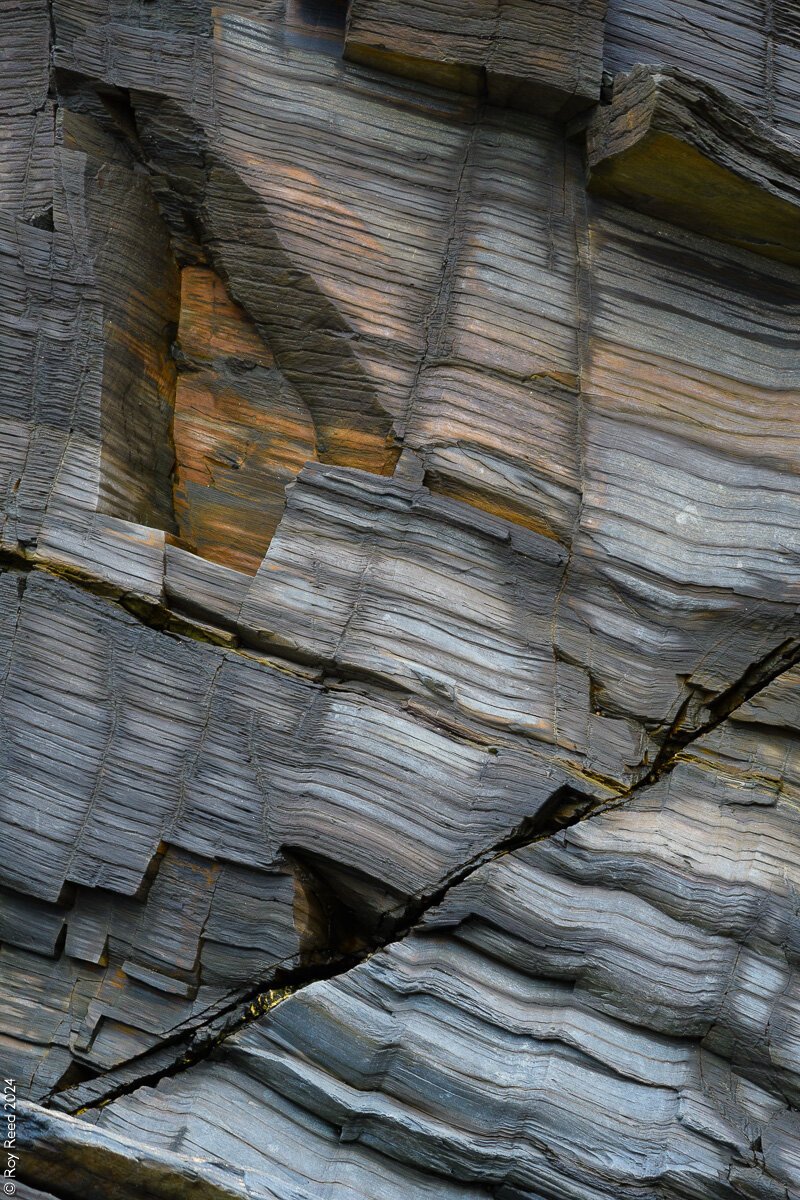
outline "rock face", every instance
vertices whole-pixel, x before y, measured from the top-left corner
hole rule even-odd
[[[0,74],[0,712],[2,1075],[18,1085],[21,1200],[302,1200],[798,1200],[800,1196],[800,162],[800,19],[789,0],[646,0],[467,0],[1,0],[3,70]]]

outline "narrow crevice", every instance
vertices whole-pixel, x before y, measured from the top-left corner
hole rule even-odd
[[[381,926],[381,948],[408,935],[429,911],[439,906],[451,890],[464,882],[478,870],[504,855],[550,838],[565,829],[586,819],[601,806],[602,802],[566,784],[555,791],[535,815],[527,817],[500,839],[477,853],[449,874],[433,889],[411,900],[405,907],[399,917],[388,915]]]
[[[434,888],[411,898],[381,916],[373,930],[339,930],[347,949],[292,969],[274,971],[267,980],[258,982],[215,1011],[212,1017],[172,1041],[95,1077],[92,1085],[75,1088],[71,1095],[51,1093],[43,1102],[44,1107],[56,1107],[76,1115],[102,1107],[145,1086],[153,1086],[188,1069],[210,1057],[221,1043],[246,1025],[264,1016],[279,1004],[310,984],[326,981],[350,971],[377,952],[407,937],[418,927],[425,915],[443,902],[448,893],[486,865],[511,852],[546,839],[590,816],[600,802],[565,785],[557,790],[535,815],[524,818],[519,824],[442,878]],[[99,1091],[97,1084],[104,1078],[108,1086]],[[134,1076],[119,1077],[136,1067]],[[289,856],[298,857],[298,852],[289,850]],[[342,905],[339,916],[347,916]]]
[[[748,701],[800,662],[800,638],[788,638],[747,668],[740,678],[716,695],[703,697],[695,692],[689,694],[681,706],[650,769],[641,781],[640,786],[655,782],[671,765],[676,756],[688,745],[715,729]]]
[[[749,667],[738,680],[716,695],[703,701],[695,696],[688,697],[681,707],[651,767],[635,784],[597,806],[590,816],[599,816],[623,807],[641,792],[658,782],[672,771],[680,760],[681,753],[689,746],[721,725],[748,701],[768,687],[800,662],[800,639],[786,639]]]
[[[28,552],[21,549],[0,551],[0,574],[10,571],[27,575],[34,572],[62,581],[104,601],[114,604],[144,627],[175,639],[187,639],[226,653],[256,661],[271,669],[315,685],[323,692],[356,694],[399,705],[417,719],[437,729],[446,731],[449,737],[473,746],[491,747],[493,752],[509,744],[493,726],[466,725],[459,721],[457,712],[448,714],[431,707],[439,699],[434,695],[423,696],[411,686],[376,669],[354,663],[343,663],[330,656],[305,652],[276,638],[266,638],[258,630],[249,632],[235,621],[218,618],[218,624],[210,623],[208,612],[199,617],[180,605],[159,601],[128,591],[79,567],[37,559],[35,550]],[[610,782],[601,781],[606,789]]]
[[[369,922],[356,917],[352,905],[343,900],[311,854],[287,845],[285,852],[324,885],[330,896],[332,917],[329,935],[334,948],[325,956],[317,956],[296,967],[273,970],[269,977],[242,989],[204,1020],[139,1056],[60,1096],[52,1094],[43,1102],[76,1115],[102,1107],[145,1086],[153,1086],[208,1059],[227,1038],[309,985],[338,977],[417,930],[427,914],[439,906],[448,894],[484,867],[510,853],[549,839],[570,827],[626,805],[676,766],[681,750],[728,718],[736,709],[800,661],[800,643],[789,639],[751,666],[739,680],[702,706],[707,719],[688,725],[686,712],[675,723],[672,734],[650,771],[633,786],[610,799],[600,800],[566,785],[556,790],[540,809],[443,877],[434,887],[384,911]]]
[[[747,669],[737,681],[713,697],[684,703],[652,767],[637,783],[607,800],[589,796],[567,785],[557,790],[545,805],[443,877],[434,887],[388,908],[371,921],[357,920],[352,905],[344,902],[323,874],[334,915],[329,929],[329,950],[293,967],[277,967],[268,976],[238,991],[197,1024],[178,1031],[158,1046],[59,1094],[48,1095],[44,1104],[74,1113],[97,1109],[144,1086],[152,1086],[209,1058],[224,1040],[306,986],[342,975],[417,929],[427,914],[443,902],[451,890],[500,857],[549,839],[570,827],[626,805],[673,769],[686,747],[724,722],[742,705],[800,662],[800,639],[787,639]],[[161,605],[122,594],[106,583],[81,577],[75,581],[88,592],[119,603],[146,626],[177,636],[168,626],[175,616]],[[19,573],[21,584],[35,570],[69,578],[70,571],[49,570],[19,551],[0,553],[0,567]],[[286,852],[319,880],[319,863],[303,851],[287,845]],[[345,686],[345,680],[327,678],[327,686]]]
[[[423,719],[445,726],[465,741],[487,743],[476,728],[459,728],[426,710],[415,692],[373,670],[348,665],[346,672],[334,661],[320,656],[290,652],[287,647],[257,637],[249,638],[235,622],[220,621],[218,625],[196,620],[187,612],[124,590],[77,567],[38,561],[31,550],[0,550],[0,572],[12,570],[27,575],[34,571],[62,580],[94,596],[119,605],[140,624],[171,637],[189,639],[274,665],[275,669],[309,678],[328,691],[369,689],[373,693],[405,701],[405,706]],[[726,721],[736,710],[800,662],[800,638],[788,638],[747,669],[740,678],[718,694],[703,698],[695,692],[683,702],[652,764],[633,786],[620,791],[620,795],[606,803],[613,808],[637,791],[653,783],[670,770],[682,750]],[[603,787],[614,787],[614,781],[602,778]],[[309,669],[318,669],[318,676],[309,676]],[[488,742],[498,745],[493,735]]]
[[[128,591],[79,567],[37,559],[35,549],[29,552],[21,549],[0,551],[0,574],[7,571],[29,574],[34,571],[65,582],[88,594],[116,605],[144,627],[173,638],[183,638],[261,663],[270,668],[317,685],[324,692],[358,694],[400,705],[416,718],[466,744],[500,749],[507,742],[493,726],[460,723],[457,711],[448,714],[431,707],[439,699],[435,694],[422,695],[413,687],[376,669],[350,662],[344,663],[331,656],[308,652],[256,630],[249,631],[235,621],[205,612],[200,617],[179,603],[159,601]],[[602,780],[603,787],[614,786],[613,781]]]
[[[210,1056],[218,1045],[243,1025],[262,1016],[279,1002],[311,983],[327,979],[350,969],[366,957],[353,953],[311,962],[295,968],[279,968],[268,978],[237,992],[233,999],[215,1008],[211,1015],[165,1040],[159,1045],[109,1069],[93,1073],[78,1086],[65,1087],[60,1083],[41,1100],[42,1106],[77,1115],[106,1105],[145,1086],[155,1086],[162,1080],[177,1074]]]
[[[287,647],[255,636],[249,639],[236,622],[197,620],[187,611],[132,593],[77,567],[37,560],[34,552],[21,548],[0,550],[0,571],[14,571],[29,575],[33,570],[62,580],[94,596],[117,604],[142,625],[174,637],[184,637],[263,661],[267,655],[277,669],[291,671],[292,667],[319,668],[317,683],[326,690],[355,690],[361,684],[390,697],[407,697],[407,708],[435,724],[446,724],[425,709],[415,691],[372,670],[348,664],[346,672],[332,659],[317,655],[289,652]],[[800,662],[800,638],[788,638],[747,669],[740,678],[718,694],[703,698],[697,693],[690,694],[682,704],[652,764],[634,785],[619,794],[622,800],[643,786],[649,786],[671,769],[674,759],[684,748],[720,725],[744,704]],[[458,730],[463,740],[485,742],[475,729]],[[308,672],[297,672],[308,679]]]
[[[29,552],[21,548],[0,550],[0,573],[13,572],[29,575],[34,571],[63,581],[90,595],[117,604],[141,624],[168,635],[189,637],[195,640],[227,647],[223,627],[220,626],[218,639],[207,623],[198,624],[158,602],[125,590],[114,584],[77,567],[39,560],[35,556],[35,550]]]
[[[325,656],[294,651],[278,641],[260,638],[257,633],[251,637],[233,621],[220,620],[217,625],[196,617],[179,605],[172,606],[123,589],[111,582],[72,565],[43,561],[35,557],[36,551],[0,549],[0,574],[11,572],[27,577],[34,572],[62,581],[90,595],[115,605],[144,627],[176,639],[185,638],[216,649],[258,661],[276,670],[316,684],[321,690],[329,692],[356,692],[401,703],[407,709],[421,715],[425,711],[416,692],[410,687],[375,670],[355,664],[342,664]],[[463,728],[460,739],[474,742],[481,734]],[[498,745],[495,737],[484,737],[480,744]]]
[[[221,621],[216,625],[197,619],[187,612],[124,589],[79,567],[36,559],[35,550],[28,552],[21,547],[15,550],[0,550],[0,574],[11,571],[29,576],[33,571],[60,580],[88,594],[117,605],[141,625],[172,638],[185,638],[263,662],[274,663],[275,669],[309,679],[309,673],[300,667],[318,667],[321,672],[325,665],[322,660],[282,654],[278,647],[266,650],[260,645],[233,632],[234,624]],[[333,689],[336,683],[332,676],[326,685]],[[386,684],[384,691],[398,691]]]

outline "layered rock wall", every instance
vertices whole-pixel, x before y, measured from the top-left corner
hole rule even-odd
[[[21,1197],[93,1200],[196,1196],[322,1200],[618,1200],[789,1200],[800,1195],[798,910],[800,629],[799,232],[800,24],[791,4],[770,0],[603,3],[382,0],[1,0],[4,69],[0,76],[0,711],[2,1074],[18,1081]]]

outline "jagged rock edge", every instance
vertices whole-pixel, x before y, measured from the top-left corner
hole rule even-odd
[[[565,784],[556,790],[536,817],[525,817],[518,825],[449,874],[433,890],[412,898],[397,911],[385,914],[378,933],[362,951],[329,958],[321,965],[306,964],[286,973],[277,972],[255,984],[205,1022],[182,1034],[185,1045],[167,1064],[148,1071],[86,1103],[62,1110],[75,1115],[103,1107],[119,1098],[183,1072],[210,1057],[219,1045],[244,1026],[267,1015],[273,1009],[308,986],[344,975],[377,953],[417,932],[425,916],[441,904],[449,892],[485,866],[510,853],[553,838],[568,828],[619,809],[674,770],[684,748],[723,724],[735,711],[800,662],[800,639],[788,639],[750,667],[744,676],[704,705],[711,715],[705,723],[683,731],[679,714],[654,765],[642,779],[610,800],[597,800]],[[135,1059],[94,1077],[92,1082],[131,1066]],[[151,1061],[164,1049],[163,1045],[140,1056]],[[44,1103],[53,1105],[52,1093]]]

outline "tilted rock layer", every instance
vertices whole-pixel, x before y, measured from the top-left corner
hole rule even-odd
[[[800,1196],[800,258],[800,19],[791,0],[584,0],[230,0],[1,0],[3,70],[0,74],[0,708],[2,1075],[18,1081],[21,1200],[245,1200],[798,1200]]]

